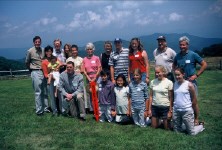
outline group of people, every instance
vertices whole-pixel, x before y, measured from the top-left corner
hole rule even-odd
[[[52,116],[56,116],[60,113],[65,116],[71,115],[85,121],[87,112],[93,112],[92,97],[92,91],[89,85],[92,81],[98,83],[96,88],[97,92],[99,107],[99,121],[117,122],[121,124],[132,123],[141,127],[146,127],[151,121],[151,127],[156,128],[162,125],[166,129],[172,129],[177,132],[185,131],[189,134],[194,135],[204,130],[203,123],[198,120],[199,110],[197,100],[197,96],[198,92],[196,79],[203,73],[208,64],[197,54],[189,49],[190,42],[188,37],[184,36],[179,39],[179,46],[181,51],[178,54],[173,50],[167,46],[166,38],[162,36],[157,37],[158,46],[153,53],[155,61],[155,78],[150,82],[149,73],[150,70],[149,65],[148,55],[139,38],[132,38],[128,48],[123,48],[121,38],[114,38],[115,51],[111,42],[107,40],[104,44],[104,52],[99,56],[94,56],[95,47],[92,42],[85,45],[86,57],[82,58],[78,56],[78,45],[65,44],[63,49],[61,49],[62,43],[59,39],[54,40],[54,47],[48,46],[41,48],[41,39],[38,35],[33,38],[34,47],[30,48],[27,52],[25,63],[31,72],[32,83],[35,93],[36,114],[42,116],[45,112],[49,112],[48,97],[50,95]],[[200,68],[196,73],[196,63],[200,64]]]

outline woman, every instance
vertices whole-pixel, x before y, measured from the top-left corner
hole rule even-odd
[[[72,61],[74,64],[74,69],[75,73],[81,73],[82,72],[81,65],[82,67],[83,58],[79,57],[78,54],[78,46],[76,45],[72,45],[71,48],[71,55],[72,53],[71,57],[69,57],[66,61],[66,63],[70,61]]]
[[[101,65],[99,57],[94,55],[95,45],[94,47],[93,43],[87,43],[85,50],[87,51],[87,55],[83,60],[83,64],[82,66],[84,74],[85,75],[87,80],[87,84],[89,84],[91,82],[97,82],[97,80],[100,74],[101,69]],[[87,94],[88,101],[88,105],[90,109],[90,111],[94,110],[92,108],[92,104],[90,98],[89,100],[90,96],[89,89],[87,88],[86,90],[88,91]],[[87,87],[89,87],[88,85]]]
[[[162,66],[156,66],[155,69],[155,74],[157,78],[151,81],[150,86],[150,91],[149,106],[149,110],[148,115],[153,117],[152,118],[151,121],[151,125],[153,128],[157,128],[159,124],[159,120],[162,119],[163,119],[164,128],[167,129],[169,128],[168,124],[168,120],[172,117],[172,103],[173,89],[173,85],[172,81],[168,80],[166,77],[166,73],[167,73],[166,69]]]
[[[98,78],[101,70],[101,65],[99,57],[94,55],[95,45],[94,47],[93,43],[88,43],[86,46],[87,55],[83,60],[83,70],[86,77],[88,81],[88,82],[97,81]]]
[[[112,43],[110,41],[106,41],[104,44],[104,48],[105,52],[101,54],[100,59],[102,67],[102,71],[103,70],[110,72],[110,66],[108,65],[111,52],[112,52]]]
[[[182,123],[184,123],[186,128],[187,133],[191,135],[195,135],[204,130],[202,123],[201,125],[199,125],[195,126],[195,120],[198,120],[199,109],[198,107],[197,100],[195,92],[195,89],[192,83],[184,79],[185,73],[183,68],[176,68],[175,71],[175,76],[177,81],[175,82],[174,87],[174,93],[173,112],[173,119],[174,131],[179,132],[183,131],[182,130]]]
[[[53,51],[53,47],[52,47],[48,45],[49,46],[46,46],[44,50],[45,54],[45,55],[42,61],[42,67],[43,73],[45,78],[48,79],[49,74],[48,69],[48,65],[50,62],[53,55],[52,56]],[[48,88],[47,86],[49,92],[51,103],[51,107],[53,115],[53,116],[58,115],[58,113],[56,103],[55,94],[54,96],[55,90],[54,84],[52,81],[49,86],[48,84]]]
[[[141,70],[142,74],[142,81],[143,81],[148,84],[149,82],[149,69],[148,56],[145,50],[144,50],[142,45],[139,39],[137,38],[133,38],[130,43],[129,50],[129,66],[128,71],[129,81],[133,79],[133,73],[136,68],[139,68]]]
[[[69,44],[65,44],[64,47],[64,55],[66,59],[68,59],[71,55],[71,45]],[[69,61],[65,61],[67,62]]]

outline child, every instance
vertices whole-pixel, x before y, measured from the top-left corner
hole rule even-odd
[[[54,86],[56,86],[55,93],[55,97],[57,97],[57,86],[59,83],[59,78],[60,74],[59,71],[60,63],[55,56],[52,56],[51,60],[47,67],[48,67],[48,72],[49,72],[48,76],[48,80],[47,84],[50,84],[52,79],[56,80],[54,82]]]
[[[191,135],[195,135],[204,130],[203,125],[199,125],[195,126],[194,121],[194,120],[198,120],[198,115],[199,111],[198,107],[197,100],[195,92],[195,89],[192,83],[184,79],[185,73],[183,69],[182,68],[178,68],[176,69],[175,70],[175,76],[177,81],[175,82],[174,87],[174,93],[173,112],[173,119],[174,131],[179,132],[183,131],[182,130],[182,123],[184,123],[186,127],[186,131]]]
[[[164,127],[165,129],[169,129],[170,126],[168,125],[170,120],[172,116],[172,103],[173,89],[173,85],[172,81],[168,80],[166,77],[167,73],[166,69],[162,66],[157,66],[156,65],[155,70],[156,79],[152,80],[150,86],[149,108],[149,112],[148,114],[152,116],[152,121],[151,125],[153,128],[157,128],[161,119],[163,120]]]
[[[136,68],[133,72],[133,75],[134,79],[129,85],[129,95],[128,106],[128,110],[127,114],[130,115],[132,114],[133,119],[135,124],[141,127],[145,127],[144,112],[146,107],[146,111],[148,111],[148,105],[149,107],[148,98],[148,87],[146,83],[141,80],[141,73],[140,69]],[[146,113],[147,115],[147,112]]]
[[[116,84],[118,84],[114,87],[114,91],[116,100],[116,105],[115,110],[112,111],[112,116],[117,118],[115,118],[115,119],[117,123],[130,123],[131,121],[131,117],[127,116],[128,104],[129,88],[127,84],[126,78],[123,74],[119,74],[116,78]]]
[[[109,73],[108,71],[103,71],[103,69],[100,73],[101,80],[99,84],[98,94],[99,100],[100,113],[100,117],[99,121],[101,122],[105,122],[103,121],[108,120],[108,122],[112,122],[113,119],[111,115],[111,109],[115,109],[115,103],[114,105],[115,100],[114,91],[114,85],[109,79],[108,81]]]

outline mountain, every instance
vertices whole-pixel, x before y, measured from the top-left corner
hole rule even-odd
[[[153,51],[157,46],[157,37],[163,34],[166,38],[168,46],[169,47],[173,49],[177,52],[179,52],[179,46],[178,41],[181,36],[187,36],[190,40],[190,49],[194,51],[201,51],[204,47],[208,47],[213,44],[215,44],[222,43],[222,38],[205,38],[192,35],[191,35],[187,33],[180,34],[174,33],[170,34],[157,33],[150,35],[139,36],[140,39],[144,47],[144,48],[147,52],[150,60],[153,60]],[[29,48],[0,48],[0,56],[2,56],[11,59],[20,59],[25,57],[26,52]],[[104,50],[103,49],[104,45],[103,47],[105,41],[95,41],[94,44],[96,48],[95,53],[95,55],[99,56]],[[82,58],[86,56],[85,45],[83,46],[79,46],[79,54]],[[123,39],[123,47],[129,47],[129,41]],[[114,46],[113,44],[113,48],[114,50]]]
[[[10,69],[13,70],[17,70],[26,69],[26,67],[24,61],[23,62],[14,60],[7,59],[3,57],[0,56],[0,71],[9,71]]]

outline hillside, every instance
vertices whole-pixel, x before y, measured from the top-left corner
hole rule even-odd
[[[213,44],[215,44],[222,43],[222,38],[205,38],[192,35],[186,33],[182,34],[172,33],[173,34],[156,33],[154,33],[156,34],[139,36],[140,39],[149,56],[149,60],[153,60],[153,51],[157,46],[157,40],[156,40],[159,35],[163,35],[165,36],[167,40],[168,46],[175,50],[177,53],[179,50],[178,41],[179,37],[184,36],[184,35],[190,38],[190,49],[194,51],[201,51],[204,47],[208,47]],[[6,58],[15,59],[20,59],[25,57],[26,52],[28,48],[0,48],[0,55]],[[95,53],[95,55],[99,55],[104,51],[103,48],[104,41],[95,41],[94,43],[96,48]],[[85,57],[86,55],[85,49],[85,45],[79,45],[79,54],[81,57]],[[129,41],[123,39],[123,46],[125,47],[129,47]],[[115,39],[113,38],[114,39],[109,39],[112,41]],[[76,43],[72,43],[70,44],[74,44]],[[46,45],[42,45],[43,47]],[[65,43],[65,41],[62,42]]]
[[[27,69],[26,68],[24,61],[22,62],[21,60],[19,61],[7,59],[3,57],[0,56],[0,71],[9,71],[10,69],[15,70]]]

